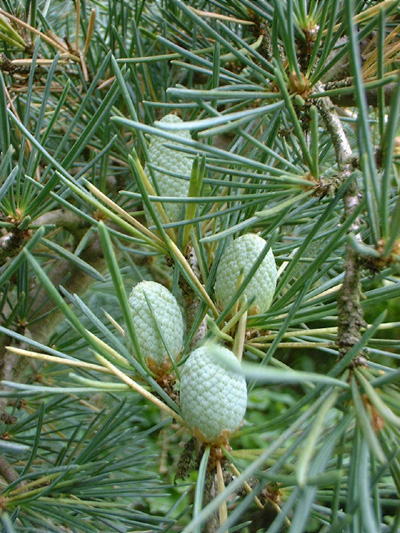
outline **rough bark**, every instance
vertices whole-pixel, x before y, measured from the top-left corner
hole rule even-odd
[[[361,337],[361,328],[364,324],[363,315],[363,310],[360,303],[361,291],[360,277],[361,268],[358,255],[348,242],[345,249],[344,277],[342,285],[337,297],[338,309],[338,336],[337,341],[340,356],[345,355],[358,341]],[[330,99],[325,97],[317,100],[317,106],[325,123],[327,129],[331,136],[335,150],[338,169],[338,178],[330,184],[333,191],[339,186],[350,176],[354,169],[354,156],[342,125]],[[356,181],[354,179],[348,187],[343,200],[344,204],[344,218],[350,218],[360,203],[360,195]],[[349,229],[360,242],[361,240],[360,229],[361,223],[360,218],[356,217]]]

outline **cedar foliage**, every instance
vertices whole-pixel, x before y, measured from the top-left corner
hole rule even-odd
[[[0,470],[2,531],[126,532],[139,531],[397,532],[400,526],[400,429],[399,346],[400,250],[399,143],[400,89],[399,66],[400,3],[396,0],[229,0],[28,1],[0,0],[0,339],[1,401]],[[184,428],[174,376],[193,347],[213,339],[242,355],[249,396],[245,423],[229,444],[219,449],[200,445]],[[186,316],[187,333],[181,359],[171,374],[157,380],[141,354],[133,358],[131,347],[137,345],[127,297],[133,285],[144,279],[162,282],[177,298]],[[272,249],[278,266],[278,282],[271,308],[262,315],[246,315],[251,305],[238,293],[223,311],[216,306],[214,287],[218,259],[232,239],[249,231],[261,235],[267,243],[258,262]],[[162,206],[175,199],[159,196],[143,170],[157,175],[148,157],[149,136],[158,135],[194,161],[188,196],[182,200],[182,220],[170,222]],[[192,138],[178,137],[156,122],[171,111],[181,117]]]

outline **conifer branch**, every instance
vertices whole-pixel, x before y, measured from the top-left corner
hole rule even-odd
[[[361,329],[365,324],[363,317],[363,310],[360,303],[361,293],[361,267],[358,255],[349,242],[346,245],[343,283],[337,297],[338,309],[338,329],[337,344],[339,348],[339,352],[342,357],[361,339]],[[338,168],[338,177],[331,183],[324,183],[323,187],[334,192],[348,178],[354,170],[354,156],[345,132],[332,103],[329,98],[319,98],[316,103],[332,140],[335,151]],[[352,179],[343,198],[344,208],[344,218],[351,217],[360,204],[361,198],[356,179]],[[360,217],[356,217],[348,230],[361,242],[360,228],[361,224]]]
[[[184,278],[181,278],[180,283],[182,290],[187,323],[187,331],[190,332],[197,316],[197,314],[201,304],[201,300]],[[197,279],[200,281],[201,275],[195,251],[193,247],[189,246],[186,256],[189,265]],[[201,322],[191,341],[191,349],[198,345],[205,336],[207,332],[207,321],[205,316]]]

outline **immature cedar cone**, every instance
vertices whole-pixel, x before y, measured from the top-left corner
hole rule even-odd
[[[160,196],[177,197],[187,197],[189,189],[189,179],[191,175],[192,165],[193,161],[182,152],[165,146],[168,142],[169,145],[182,146],[179,142],[172,141],[155,135],[151,137],[150,145],[148,149],[149,161],[152,165],[162,168],[165,172],[153,170],[154,177],[157,185],[156,187],[154,183],[148,166],[146,165],[145,170],[147,177]],[[167,202],[163,203],[164,210],[171,221],[176,221],[181,220],[184,207],[183,203],[174,203]],[[168,114],[159,121],[165,123],[182,123],[182,120],[177,116],[172,114]],[[188,130],[172,131],[168,130],[168,132],[174,134],[177,139],[192,139]],[[146,217],[150,226],[152,222],[149,214],[145,208]],[[170,171],[180,177],[169,175]]]
[[[193,351],[183,366],[181,373],[180,398],[183,416],[188,426],[200,441],[218,444],[227,441],[232,434],[238,429],[246,412],[247,396],[247,391],[245,379],[240,373],[240,363],[232,352],[226,348],[214,345],[205,345]]]
[[[218,304],[221,310],[224,309],[236,293],[240,285],[240,279],[244,280],[259,256],[266,244],[266,241],[258,235],[249,233],[241,236],[234,240],[225,250],[219,262],[216,274],[215,293]],[[244,294],[248,300],[255,297],[252,305],[248,312],[250,314],[261,314],[267,311],[271,304],[276,286],[277,272],[274,258],[271,248],[259,266],[244,290]]]
[[[183,347],[184,324],[182,314],[175,297],[161,284],[151,281],[142,281],[134,287],[129,298],[129,302],[135,330],[142,355],[150,369],[160,376],[169,369],[171,364],[168,354],[175,360]]]

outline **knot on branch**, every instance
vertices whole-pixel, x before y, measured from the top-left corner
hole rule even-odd
[[[30,238],[31,234],[31,230],[20,230],[17,226],[9,231],[4,233],[0,238],[0,265],[2,265],[10,258],[14,257],[19,253],[23,246],[24,242]]]

